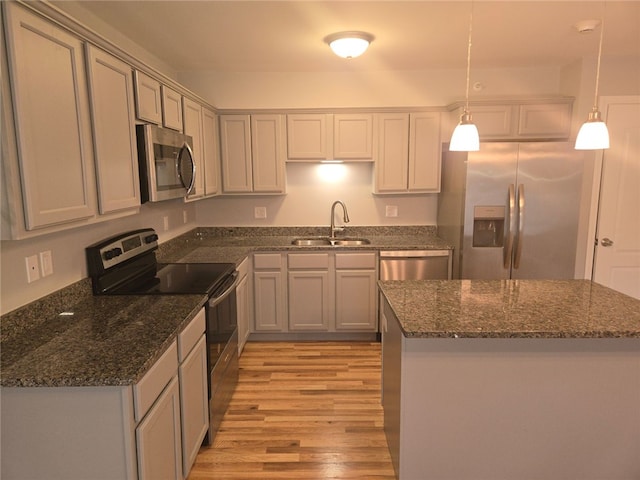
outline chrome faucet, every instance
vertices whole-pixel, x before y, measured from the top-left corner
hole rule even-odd
[[[346,205],[341,201],[338,200],[333,203],[331,209],[331,220],[330,225],[331,231],[330,238],[335,238],[336,231],[340,231],[344,230],[344,227],[335,227],[335,208],[338,204],[342,206],[343,211],[344,215],[343,219],[344,223],[349,223],[349,218]]]

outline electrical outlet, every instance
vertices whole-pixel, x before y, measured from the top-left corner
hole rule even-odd
[[[397,217],[398,215],[398,207],[393,205],[387,205],[386,208],[386,212],[385,210],[386,217]]]
[[[163,216],[163,223],[164,231],[168,231],[169,229],[169,217],[167,216]]]
[[[39,272],[38,259],[38,255],[33,255],[25,258],[27,273],[27,279],[28,283],[32,283],[40,278]]]
[[[52,253],[48,250],[49,251],[40,252],[39,257],[40,255],[40,272],[42,277],[45,277],[49,275],[53,274],[53,270]]]
[[[267,218],[267,214],[266,207],[255,207],[254,210],[254,218],[259,219],[265,219]]]

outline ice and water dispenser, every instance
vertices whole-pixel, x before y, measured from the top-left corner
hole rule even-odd
[[[474,206],[473,237],[473,247],[503,247],[504,241],[505,206]]]

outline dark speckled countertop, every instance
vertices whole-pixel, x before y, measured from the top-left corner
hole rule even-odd
[[[137,383],[206,302],[206,297],[197,295],[147,296],[92,296],[90,280],[84,279],[0,317],[0,385],[5,387],[108,386],[130,385]],[[328,227],[221,227],[198,228],[160,245],[157,254],[158,262],[240,263],[248,254],[257,251],[335,250],[429,249],[443,249],[450,248],[436,235],[434,226],[399,226],[395,227],[349,227],[343,235],[368,237],[372,244],[361,247],[295,247],[290,244],[295,237],[328,235]],[[64,312],[73,312],[73,315],[59,315]]]
[[[380,281],[378,286],[394,312],[406,337],[418,338],[640,338],[640,301],[587,280],[455,280],[451,281],[427,280],[423,281]]]

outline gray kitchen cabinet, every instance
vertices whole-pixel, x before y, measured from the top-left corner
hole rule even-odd
[[[134,76],[136,115],[140,120],[158,125],[162,125],[162,99],[160,82],[139,70],[134,70]]]
[[[375,163],[374,194],[421,193],[435,193],[440,191],[440,177],[441,147],[440,140],[441,120],[439,112],[418,112],[414,113],[389,113],[377,115],[378,135],[378,147]]]
[[[285,194],[284,148],[283,143],[283,115],[258,114],[260,115],[220,115],[220,134],[223,194],[248,194],[252,193],[269,194]]]
[[[333,312],[331,285],[329,271],[329,253],[289,253],[288,258],[288,309],[289,321],[288,325],[290,331],[328,331],[331,327]]]
[[[205,331],[206,325],[205,313],[203,309],[181,333],[178,338],[178,351],[180,364],[178,374],[180,391],[181,425],[182,469],[186,479],[200,448],[209,426],[209,408],[207,382],[207,352]]]
[[[162,123],[164,127],[182,132],[184,127],[183,124],[183,107],[182,96],[180,93],[165,85],[161,85],[162,103]]]
[[[554,101],[544,101],[521,103],[499,104],[471,104],[470,109],[473,119],[477,127],[481,141],[551,139],[567,139],[570,134],[572,106],[571,98]],[[452,127],[456,125],[462,112],[461,106],[452,113],[451,121]]]
[[[3,96],[11,97],[15,129],[17,159],[14,163],[6,160],[5,175],[9,176],[7,191],[13,197],[8,206],[12,209],[13,224],[20,222],[23,214],[26,231],[91,218],[97,213],[92,139],[83,42],[72,34],[13,2],[5,2],[4,7],[9,73],[11,91],[7,92],[3,81]],[[3,144],[14,139],[6,133],[3,137]]]
[[[88,76],[91,108],[99,209],[101,214],[137,207],[141,204],[135,125],[135,115],[132,70],[130,66],[110,54],[91,45],[87,45]]]
[[[203,152],[204,174],[204,184],[205,196],[209,197],[220,193],[220,166],[218,126],[218,117],[213,111],[203,106],[202,111],[203,133]]]
[[[335,253],[335,316],[336,330],[343,331],[355,330],[360,331],[377,331],[377,256],[375,252],[352,252],[348,253]]]
[[[239,281],[236,290],[237,313],[238,321],[238,356],[242,353],[245,344],[248,339],[250,332],[249,320],[250,318],[250,295],[251,297],[249,278],[249,264],[250,260],[247,256],[237,268]]]
[[[287,114],[287,159],[293,161],[315,161],[326,160],[371,161],[373,157],[374,128],[373,115],[364,113],[355,113],[333,114],[317,113],[319,114]]]
[[[188,98],[183,97],[183,116],[184,114],[183,124],[184,134],[192,137],[193,144],[192,151],[196,170],[194,190],[186,197],[187,201],[199,199],[203,198],[205,194],[205,176],[204,153],[203,116],[203,109],[200,104]]]
[[[285,271],[283,254],[277,253],[256,253],[253,257],[254,264],[253,269],[254,311],[254,331],[259,332],[281,332],[286,331],[286,294],[284,280]]]

